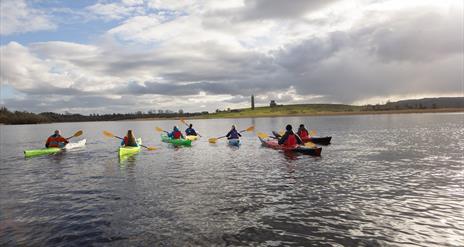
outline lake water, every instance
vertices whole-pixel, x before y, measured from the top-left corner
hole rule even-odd
[[[417,114],[239,119],[203,120],[191,120],[195,128],[205,136],[188,148],[174,148],[162,142],[154,127],[169,129],[175,124],[181,125],[180,121],[133,121],[70,123],[12,126],[0,126],[1,144],[0,187],[0,246],[81,246],[96,245],[125,246],[194,246],[255,245],[270,246],[287,245],[308,246],[312,245],[379,246],[389,245],[434,246],[464,246],[464,113],[449,114]],[[240,148],[227,146],[223,140],[214,145],[208,143],[207,137],[224,135],[233,123],[241,130],[255,124],[257,131],[268,132],[281,129],[288,123],[295,125],[304,123],[322,136],[333,135],[332,145],[322,147],[322,157],[295,155],[261,147],[255,132],[245,133]],[[25,159],[22,150],[42,147],[45,139],[58,127],[67,136],[81,129],[87,141],[87,148],[58,154]],[[124,161],[120,161],[117,154],[118,140],[104,137],[101,131],[106,130],[122,136],[127,129],[133,129],[136,135],[142,137],[146,145],[160,147],[155,152],[144,151]]]

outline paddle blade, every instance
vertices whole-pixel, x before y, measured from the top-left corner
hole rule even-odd
[[[186,119],[180,118],[180,121],[185,124],[187,125],[186,121],[184,120]]]
[[[112,133],[108,131],[103,131],[103,134],[107,137],[113,137],[116,136]]]
[[[253,126],[251,126],[247,128],[246,131],[251,132],[249,131],[253,131],[255,127]]]
[[[308,143],[305,143],[305,147],[313,148],[317,147],[314,143],[310,142],[306,142]]]
[[[269,137],[269,135],[265,133],[261,132],[258,132],[257,135],[259,137],[262,139],[268,139]]]
[[[148,149],[146,150],[153,151],[158,149],[155,147],[145,147]]]
[[[83,133],[83,131],[81,130],[77,131],[73,136],[73,137],[77,137],[82,135]]]
[[[311,130],[309,134],[311,136],[316,136],[317,134],[318,133],[314,130]]]
[[[210,143],[216,143],[217,142],[217,138],[209,138],[208,141]]]
[[[285,134],[285,131],[281,130],[280,132],[279,130],[279,135],[282,136]]]
[[[156,129],[156,131],[160,132],[164,132],[164,130],[162,128],[158,127],[154,128]]]

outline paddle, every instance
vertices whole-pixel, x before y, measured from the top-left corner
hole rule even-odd
[[[258,135],[260,138],[265,139],[270,138],[270,137],[269,135],[265,133],[259,132]],[[314,148],[317,147],[314,143],[310,142],[307,142],[303,145],[310,148]],[[278,137],[271,137],[272,138],[278,139],[280,136]]]
[[[223,136],[215,138],[210,138],[207,140],[211,143],[216,143],[218,139],[220,139],[225,137],[227,136]],[[247,131],[249,132],[254,130],[254,126],[251,126],[247,128],[247,129],[239,131],[239,133],[243,133],[243,132]]]
[[[83,133],[83,131],[81,130],[78,131],[72,136],[65,139],[68,140],[74,137],[77,137],[82,135]]]
[[[123,140],[125,138],[122,138],[118,136],[116,136],[112,133],[108,131],[103,131],[103,134],[108,137],[112,137]],[[148,147],[144,145],[139,145],[151,151],[154,150],[158,149],[155,147]]]
[[[189,124],[184,120],[186,119],[180,118],[180,121],[186,125],[188,128],[189,126]],[[202,137],[201,134],[197,133],[198,135],[198,136]]]
[[[168,134],[169,134],[169,132],[162,129],[163,128],[157,127],[154,129],[159,132],[164,132]]]

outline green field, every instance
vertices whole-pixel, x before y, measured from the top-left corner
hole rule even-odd
[[[287,105],[272,107],[256,107],[253,111],[251,108],[231,110],[232,111],[222,111],[217,113],[213,113],[206,116],[208,118],[224,118],[247,117],[254,117],[277,116],[285,116],[312,115],[326,115],[335,114],[352,113],[361,112],[362,108],[361,106],[357,106],[338,104],[301,104],[299,105]]]

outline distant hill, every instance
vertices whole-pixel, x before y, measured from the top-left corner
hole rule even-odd
[[[389,102],[383,106],[389,109],[427,109],[450,108],[464,108],[464,97],[441,97],[439,98],[427,98],[419,99],[403,100],[395,102]]]

